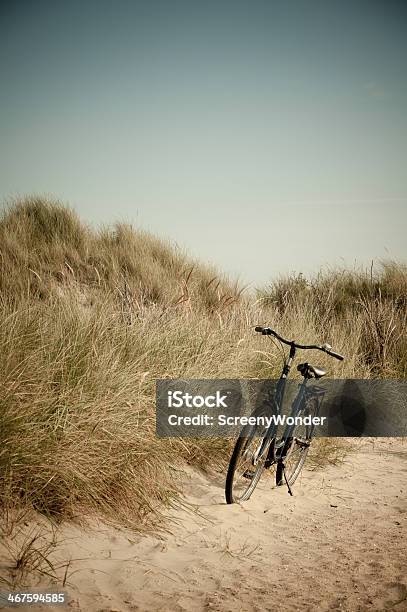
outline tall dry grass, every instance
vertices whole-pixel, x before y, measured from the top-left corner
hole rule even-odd
[[[51,201],[31,197],[8,208],[0,220],[1,274],[0,279],[0,480],[3,509],[32,508],[56,520],[96,514],[144,530],[160,528],[162,508],[176,501],[180,489],[179,474],[186,463],[199,466],[224,466],[230,442],[223,440],[162,440],[155,437],[155,378],[274,377],[281,371],[281,355],[275,346],[253,332],[253,325],[268,323],[285,335],[305,342],[326,341],[348,358],[342,364],[318,353],[318,364],[328,368],[331,376],[346,377],[406,376],[406,325],[407,272],[405,266],[389,263],[374,271],[333,271],[308,280],[301,276],[281,279],[254,295],[245,295],[240,288],[209,268],[190,260],[183,252],[146,233],[122,224],[97,232],[83,225],[72,210]]]

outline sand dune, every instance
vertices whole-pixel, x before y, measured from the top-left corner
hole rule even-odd
[[[187,500],[196,511],[173,511],[172,534],[164,539],[134,537],[129,531],[101,527],[87,533],[66,528],[65,555],[84,560],[72,562],[69,593],[72,609],[95,611],[180,611],[342,610],[407,610],[406,552],[407,548],[406,511],[407,445],[399,440],[364,441],[356,451],[347,456],[345,464],[316,472],[305,471],[294,488],[294,496],[290,498],[285,487],[272,490],[270,481],[261,483],[250,501],[241,506],[226,506],[223,499],[223,477],[211,478],[191,471],[188,476]]]

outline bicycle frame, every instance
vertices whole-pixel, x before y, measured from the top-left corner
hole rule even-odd
[[[285,363],[276,388],[274,402],[274,413],[276,416],[280,415],[285,394],[287,380],[296,352],[296,348],[294,342],[290,346],[290,350],[289,357],[286,363]],[[258,453],[258,456],[262,456],[268,444],[270,444],[266,460],[266,464],[271,461],[276,462],[275,447],[275,438],[277,429],[277,425],[275,423],[269,427]],[[300,391],[296,398],[295,403],[301,401],[304,391],[300,389]],[[304,382],[301,388],[306,384],[306,378]]]
[[[289,357],[284,366],[276,388],[274,402],[274,414],[277,416],[281,414],[282,407],[285,394],[287,380],[296,352],[296,347],[291,343]],[[277,456],[276,438],[277,424],[275,423],[269,427],[256,456],[261,456],[269,444],[269,447],[266,459],[266,466],[276,462],[285,458],[281,454]],[[293,402],[291,416],[295,417],[299,415],[303,408],[304,400],[307,390],[307,378],[304,377],[297,394]],[[292,436],[296,425],[294,423],[286,426],[282,438],[281,448],[285,441]],[[320,401],[322,401],[322,396],[325,391],[313,391],[313,394],[320,396]]]

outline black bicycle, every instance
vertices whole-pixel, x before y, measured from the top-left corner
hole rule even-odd
[[[270,327],[257,327],[255,331],[272,337],[282,344],[290,347],[288,358],[284,357],[283,369],[273,394],[266,406],[256,409],[253,415],[255,424],[245,426],[240,433],[231,457],[227,474],[225,490],[227,504],[248,500],[256,487],[264,470],[274,465],[276,469],[276,484],[279,486],[285,483],[290,491],[303,466],[308,452],[315,427],[315,417],[317,417],[325,391],[315,386],[307,386],[307,382],[312,378],[319,379],[325,375],[326,371],[307,362],[300,364],[296,367],[304,379],[292,404],[291,419],[286,419],[286,424],[282,426],[278,416],[282,414],[282,408],[287,380],[297,349],[310,349],[319,350],[341,361],[345,358],[338,353],[334,352],[329,344],[319,345],[303,345],[284,339]],[[264,417],[273,413],[274,417],[268,427],[263,424],[268,422]]]

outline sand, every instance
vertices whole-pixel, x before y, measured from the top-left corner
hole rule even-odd
[[[347,456],[343,464],[316,471],[304,470],[290,496],[285,487],[274,488],[268,479],[261,482],[250,500],[244,504],[229,506],[224,503],[224,475],[210,477],[191,470],[186,476],[186,498],[193,511],[180,509],[172,512],[172,533],[162,539],[136,536],[133,532],[99,525],[88,531],[66,525],[60,534],[59,557],[72,558],[68,575],[69,609],[92,612],[159,611],[296,611],[333,610],[360,611],[407,610],[407,501],[407,443],[393,439],[360,441],[357,448]]]

